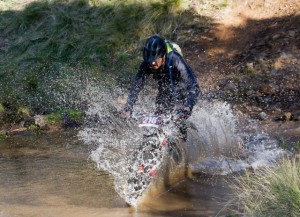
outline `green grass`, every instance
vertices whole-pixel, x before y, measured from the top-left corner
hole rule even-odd
[[[54,113],[46,115],[47,121],[48,119],[49,124],[59,124],[59,122],[60,122],[62,118],[62,114],[60,113]]]
[[[65,87],[74,81],[68,78],[77,76],[81,79],[109,80],[113,84],[128,83],[132,76],[136,71],[141,59],[141,48],[147,37],[155,33],[162,35],[174,40],[184,34],[184,30],[194,26],[195,13],[187,8],[183,0],[95,0],[91,1],[85,0],[41,0],[29,4],[22,10],[12,10],[13,1],[7,1],[5,7],[0,6],[0,102],[6,110],[11,108],[28,107],[34,113],[49,113],[64,109],[64,107],[79,109],[68,103],[63,104],[51,93],[56,92],[60,93],[69,90]],[[207,18],[198,18],[199,22],[204,19],[207,23]],[[61,80],[66,83],[60,85]]]
[[[220,10],[225,9],[228,5],[228,4],[227,0],[225,0],[215,5],[216,9]]]
[[[154,33],[159,33],[171,37],[175,29],[187,23],[191,17],[191,13],[187,13],[181,9],[181,5],[179,0],[150,1],[121,0],[109,1],[94,1],[93,5],[87,1],[40,1],[29,4],[22,12],[8,11],[1,12],[1,16],[0,28],[4,34],[2,35],[10,41],[4,60],[12,59],[18,65],[27,62],[27,64],[35,64],[36,61],[48,61],[70,62],[75,63],[78,61],[85,63],[100,64],[104,66],[109,66],[114,65],[123,59],[129,58],[140,46],[141,40]],[[6,61],[6,64],[13,64]]]
[[[49,124],[53,124],[54,125],[59,124],[61,120],[62,120],[64,115],[67,115],[72,119],[79,122],[82,120],[83,116],[84,115],[82,111],[72,110],[66,110],[62,111],[58,111],[54,113],[48,114],[46,115],[47,121],[48,119]]]
[[[234,206],[239,207],[239,211],[243,216],[272,217],[280,217],[284,216],[291,217],[295,217],[299,216],[300,210],[300,163],[293,160],[284,160],[282,164],[279,168],[266,168],[260,171],[253,173],[248,172],[243,176],[237,178],[236,182],[233,186],[234,195],[236,199],[235,202],[237,202]]]

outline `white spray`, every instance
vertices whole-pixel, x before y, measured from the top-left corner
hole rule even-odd
[[[241,126],[240,120],[234,113],[229,104],[225,102],[215,101],[201,101],[201,99],[195,107],[192,115],[189,119],[189,126],[187,144],[189,164],[189,168],[192,173],[204,172],[215,174],[227,174],[245,169],[251,167],[255,168],[269,163],[275,160],[283,151],[276,148],[276,142],[269,139],[268,135],[261,133],[244,130]],[[125,199],[127,203],[134,205],[138,202],[138,198],[133,197],[128,181],[128,167],[131,161],[131,156],[134,150],[142,142],[142,134],[134,122],[121,119],[117,111],[123,107],[119,100],[123,90],[115,88],[113,90],[92,85],[88,87],[83,95],[84,101],[88,101],[88,109],[86,112],[86,122],[84,128],[80,131],[78,135],[86,144],[91,145],[94,149],[91,154],[91,159],[96,162],[97,166],[102,169],[109,171],[115,177],[115,188],[119,195]],[[154,99],[153,94],[148,94],[144,91],[136,105],[135,110],[153,112]],[[255,123],[248,122],[252,129],[257,128]],[[147,106],[143,106],[146,102]]]

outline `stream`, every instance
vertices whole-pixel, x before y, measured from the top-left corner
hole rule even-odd
[[[193,114],[189,119],[189,126],[185,143],[187,162],[184,172],[179,177],[172,176],[181,170],[177,167],[166,167],[161,176],[157,178],[159,184],[152,187],[144,186],[142,198],[133,199],[129,186],[127,169],[131,164],[132,154],[143,137],[135,124],[120,118],[119,114],[115,112],[119,105],[117,101],[112,101],[108,93],[93,88],[87,92],[89,103],[84,125],[77,130],[49,132],[38,135],[29,132],[25,132],[8,138],[0,142],[0,217],[70,217],[106,216],[115,217],[154,217],[175,216],[194,217],[225,216],[228,212],[225,207],[232,198],[229,185],[231,175],[249,168],[254,169],[274,163],[284,152],[268,134],[259,129],[257,123],[247,119],[243,120],[226,102],[202,100],[193,110]],[[135,107],[137,111],[144,112],[152,108],[148,105]],[[160,185],[160,179],[170,181],[166,184]]]
[[[231,191],[229,186],[231,174],[247,168],[256,168],[273,162],[283,152],[276,147],[276,142],[263,133],[238,133],[234,129],[235,123],[229,112],[224,113],[225,108],[218,104],[213,110],[217,113],[207,108],[195,110],[194,125],[197,130],[188,134],[187,146],[190,150],[189,157],[188,174],[166,186],[144,193],[145,197],[142,203],[134,207],[128,205],[127,182],[122,179],[126,177],[126,162],[127,156],[124,155],[134,143],[136,136],[130,128],[123,129],[121,137],[116,136],[121,134],[107,134],[99,129],[107,129],[113,133],[116,129],[108,125],[104,128],[99,128],[103,122],[91,123],[78,130],[49,132],[38,135],[26,131],[20,134],[8,138],[0,142],[0,217],[38,217],[42,216],[57,217],[107,216],[114,217],[148,217],[181,216],[195,217],[224,216],[228,213],[226,206],[231,199]],[[239,146],[234,146],[243,138],[243,153],[237,153]],[[235,154],[240,154],[241,158]]]
[[[229,199],[230,191],[223,177],[207,178],[200,177],[186,178],[153,198],[149,197],[142,206],[137,209],[127,206],[124,200],[116,193],[114,185],[114,178],[110,173],[97,168],[89,156],[92,149],[78,139],[76,131],[61,131],[34,136],[25,134],[12,137],[0,142],[0,217],[31,217],[46,216],[53,217],[110,216],[129,216],[149,217],[168,216],[212,216],[221,215],[223,207]]]

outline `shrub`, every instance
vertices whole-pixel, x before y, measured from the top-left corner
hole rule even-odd
[[[235,198],[238,204],[239,210],[244,216],[275,217],[280,217],[284,216],[291,217],[295,217],[299,216],[300,210],[300,163],[293,160],[284,160],[281,166],[277,168],[265,168],[254,173],[247,172],[245,175],[237,178],[232,186]]]

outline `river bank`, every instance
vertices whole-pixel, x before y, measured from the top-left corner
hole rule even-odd
[[[235,111],[246,118],[255,120],[266,130],[289,126],[296,129],[300,118],[300,109],[299,100],[300,96],[299,83],[300,76],[299,43],[299,3],[292,0],[285,1],[277,0],[271,3],[259,0],[247,1],[240,5],[238,1],[214,1],[206,3],[190,0],[185,7],[188,11],[192,10],[197,13],[193,21],[189,21],[180,29],[176,32],[175,41],[181,46],[186,59],[196,73],[203,92],[203,99],[216,99],[228,102]],[[74,88],[83,89],[89,81],[86,77],[92,74],[104,74],[93,67],[88,70],[81,68],[75,70],[73,74],[79,74],[82,80],[80,84],[67,84],[78,80],[76,75],[54,78],[55,83],[51,84],[58,91],[64,90],[69,92],[62,94],[49,94],[53,89],[45,89],[44,93],[41,93],[44,83],[40,83],[37,72],[49,74],[69,73],[75,69],[64,65],[49,67],[48,63],[32,69],[36,72],[21,75],[18,79],[24,83],[20,93],[11,90],[12,85],[8,85],[0,106],[1,130],[2,136],[28,131],[43,132],[80,126],[83,121],[65,112],[51,114],[51,109],[58,105],[53,100],[59,101],[59,106],[71,107],[79,105],[76,101],[79,94],[74,94]],[[68,5],[52,4],[54,5],[30,4],[36,1],[24,1],[17,4],[5,3],[5,10],[11,10],[11,16],[19,16],[14,11],[23,10],[26,15],[45,7],[51,10],[46,13],[56,13],[59,8],[68,11],[69,6],[76,10],[97,13],[102,11],[102,6],[76,3]],[[0,46],[3,53],[12,51],[15,42],[4,30],[5,35],[0,37]],[[126,86],[129,82],[132,72],[116,86]],[[107,57],[115,69],[119,66],[114,59]],[[46,28],[54,28],[53,23],[44,23]],[[27,101],[36,108],[21,105]],[[131,63],[138,65],[137,58]],[[183,6],[178,6],[176,10],[182,10]],[[47,76],[43,79],[54,80]],[[132,65],[127,63],[129,71]],[[40,39],[33,42],[39,44]],[[184,29],[189,35],[184,34]],[[5,19],[6,13],[2,13]],[[191,15],[185,14],[186,18]],[[45,102],[39,101],[44,98]],[[79,111],[84,108],[80,106]],[[84,77],[81,71],[86,74]]]

